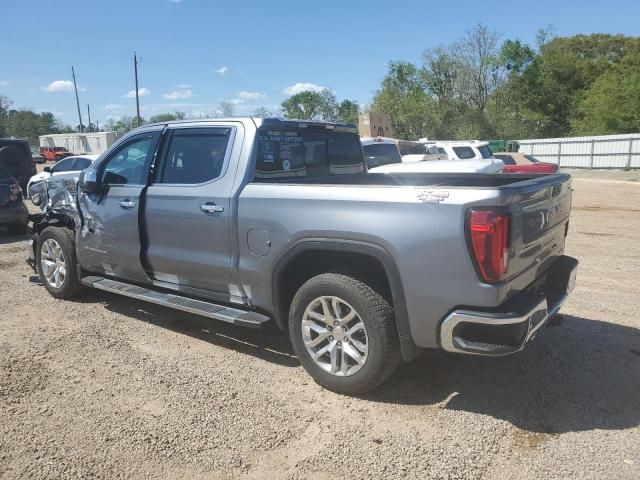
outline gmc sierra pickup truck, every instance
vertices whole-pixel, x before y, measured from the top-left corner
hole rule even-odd
[[[357,395],[382,383],[402,361],[413,360],[424,348],[479,355],[503,355],[520,351],[550,317],[556,313],[574,285],[577,261],[563,254],[571,204],[570,175],[402,174],[368,174],[357,130],[353,125],[272,119],[233,118],[156,124],[138,128],[122,138],[82,173],[78,182],[51,177],[41,202],[42,212],[30,218],[30,258],[47,290],[56,298],[70,298],[88,286],[247,327],[261,328],[271,321],[289,334],[293,348],[305,369],[319,384],[338,392]]]

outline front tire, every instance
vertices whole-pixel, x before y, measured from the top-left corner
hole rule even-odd
[[[376,387],[389,377],[401,362],[400,346],[392,307],[386,299],[367,284],[353,277],[341,274],[327,273],[313,277],[301,286],[295,295],[290,309],[289,333],[294,350],[305,369],[317,383],[328,389],[338,393],[351,395],[364,393]]]
[[[48,227],[39,235],[36,253],[36,258],[40,279],[45,287],[53,297],[61,299],[71,298],[77,295],[81,289],[77,274],[75,250],[74,246],[73,231],[63,227]]]

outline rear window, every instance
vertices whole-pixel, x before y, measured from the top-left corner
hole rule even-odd
[[[475,157],[475,154],[472,148],[468,147],[453,147],[453,150],[456,155],[459,159],[470,159]]]
[[[530,161],[534,163],[538,163],[539,161],[538,159],[530,155],[524,155],[525,158]]]
[[[419,143],[409,142],[398,142],[398,148],[401,155],[426,155],[426,150],[425,145]]]
[[[58,152],[66,151],[66,148],[64,147],[54,147],[53,151]]]
[[[254,177],[255,181],[267,181],[281,179],[290,179],[298,177],[306,178],[359,173],[364,173],[365,169],[359,137],[355,134],[320,130],[306,129],[279,131],[264,128],[258,131],[257,157]]]
[[[399,151],[395,144],[376,143],[363,146],[363,150],[366,163],[368,168],[373,168],[384,165],[390,164],[401,163],[402,161]]]
[[[481,154],[482,158],[487,159],[487,158],[491,158],[493,156],[493,152],[491,150],[488,145],[485,145],[477,147]]]

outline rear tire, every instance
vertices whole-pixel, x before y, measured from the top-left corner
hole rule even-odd
[[[77,264],[74,245],[73,231],[63,227],[46,227],[39,236],[36,252],[36,259],[39,276],[44,286],[54,298],[67,299],[78,295],[82,289],[77,274]]]
[[[385,298],[364,282],[345,274],[327,273],[313,277],[302,285],[295,295],[290,309],[289,324],[289,333],[294,350],[305,369],[317,383],[334,392],[350,395],[365,393],[385,381],[395,370],[401,362],[401,355],[393,308]]]

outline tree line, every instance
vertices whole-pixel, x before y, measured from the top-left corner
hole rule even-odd
[[[387,73],[370,106],[371,110],[391,114],[398,137],[409,139],[425,137],[441,139],[535,138],[628,133],[640,131],[640,37],[600,34],[557,37],[548,29],[539,31],[535,48],[512,38],[500,43],[499,34],[479,24],[456,43],[425,50],[420,65],[401,61],[390,62]]]

